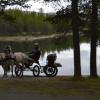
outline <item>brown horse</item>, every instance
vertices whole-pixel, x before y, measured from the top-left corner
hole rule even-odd
[[[2,65],[2,67],[4,70],[4,75],[2,76],[7,76],[7,72],[10,71],[10,67],[11,67],[12,77],[14,76],[13,73],[13,68],[15,64],[16,68],[20,63],[22,66],[23,67],[25,63],[27,63],[29,61],[34,62],[34,60],[29,57],[29,56],[24,53],[20,52],[14,52],[16,53],[11,53],[10,56],[11,59],[7,59],[6,61],[6,57],[5,53],[0,53],[0,65]]]

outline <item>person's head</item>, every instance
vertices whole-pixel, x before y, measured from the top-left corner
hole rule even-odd
[[[34,43],[34,47],[35,49],[39,49],[39,44],[38,43]]]
[[[10,51],[11,51],[11,46],[9,45],[7,45],[6,49]]]

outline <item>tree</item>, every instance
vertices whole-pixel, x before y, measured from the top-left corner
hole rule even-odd
[[[73,39],[74,53],[74,77],[80,77],[81,75],[81,70],[80,57],[80,52],[79,39],[79,22],[78,9],[78,0],[72,0],[72,27],[73,35]]]
[[[18,5],[25,7],[27,7],[29,6],[24,4],[28,1],[30,0],[0,0],[0,10],[3,10],[7,7],[5,6]]]
[[[30,7],[24,3],[28,2],[26,1],[30,1],[28,0],[0,0],[0,16],[3,16],[5,18],[3,19],[9,20],[7,21],[15,19],[11,16],[5,13],[4,12],[5,8],[8,6],[18,5],[24,7]],[[7,18],[8,19],[6,19],[6,18]]]
[[[85,8],[88,7],[89,8],[88,12],[90,12],[90,17],[87,18],[91,21],[89,22],[90,26],[90,31],[87,31],[91,33],[89,34],[91,38],[91,42],[90,46],[91,44],[90,57],[90,77],[97,77],[97,69],[96,60],[97,62],[96,57],[96,52],[97,40],[98,26],[98,10],[100,9],[99,6],[100,1],[98,0],[88,0],[88,2],[86,4]]]
[[[81,66],[80,62],[81,64],[80,59],[80,52],[79,39],[79,22],[78,9],[78,1],[80,0],[71,0],[72,1],[72,7],[71,5],[72,9],[72,27],[73,39],[74,53],[74,77],[78,77],[77,78],[81,77]],[[44,0],[47,1],[60,1],[58,0]],[[67,0],[67,1],[71,1],[69,0]]]
[[[65,7],[67,8],[62,8],[58,11],[57,11],[55,15],[48,16],[46,19],[46,21],[49,21],[50,23],[55,25],[56,27],[57,32],[65,32],[63,33],[67,32],[66,33],[71,30],[71,21],[72,23],[71,14],[72,12],[71,7]]]
[[[85,16],[85,19],[88,19],[87,23],[90,23],[88,24],[87,25],[89,25],[90,24],[90,30],[90,34],[89,34],[91,38],[91,44],[90,59],[90,77],[97,77],[97,72],[96,57],[96,52],[97,40],[98,26],[98,17],[99,19],[98,15],[100,8],[99,9],[100,5],[100,1],[98,0],[83,0],[87,2],[83,5],[81,5],[81,9],[83,7],[82,11],[83,9],[84,12],[83,13]],[[87,15],[89,17],[86,18]],[[87,26],[88,30],[89,28],[88,26]]]
[[[97,71],[96,58],[96,52],[97,38],[97,26],[98,16],[98,12],[97,8],[98,10],[97,6],[98,2],[97,4],[96,0],[92,0],[92,10],[91,23],[91,46],[90,59],[90,77],[97,77]]]
[[[79,40],[79,24],[78,20],[79,22],[78,9],[78,1],[80,1],[80,9],[81,7],[81,6],[84,8],[80,11],[83,11],[83,9],[86,9],[89,7],[88,11],[85,12],[87,13],[83,12],[85,16],[86,15],[87,17],[88,12],[91,16],[91,32],[90,30],[91,35],[90,33],[91,39],[91,45],[90,60],[90,76],[93,77],[97,77],[96,57],[96,47],[97,43],[96,45],[97,39],[97,28],[98,14],[99,12],[98,13],[98,8],[99,10],[100,12],[100,8],[98,6],[99,3],[100,5],[100,0],[71,0],[72,2],[72,26],[73,36],[74,52],[74,68],[75,66],[74,71],[74,76],[77,77],[81,76],[80,61],[80,55]],[[57,0],[45,0],[48,1],[59,1]],[[81,5],[84,1],[85,5],[85,7],[83,4],[83,6]],[[89,18],[88,22],[90,20]],[[92,8],[91,6],[92,4]],[[91,12],[92,10],[92,14]]]

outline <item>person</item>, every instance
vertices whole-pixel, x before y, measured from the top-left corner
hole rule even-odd
[[[36,43],[35,42],[34,47],[32,51],[28,53],[28,56],[33,59],[36,63],[40,65],[39,60],[41,54],[38,43]],[[33,62],[29,60],[26,60],[28,61],[24,63],[25,67],[26,68],[30,69],[29,65],[30,66],[32,66]]]
[[[10,59],[14,59],[14,53],[10,45],[6,46],[4,50],[5,56],[5,58],[6,60]]]
[[[47,57],[47,62],[48,60],[47,65],[52,67],[54,65],[54,61],[55,62],[57,57],[55,53],[53,54],[49,54]]]
[[[39,44],[37,42],[36,44],[35,42],[34,47],[31,53],[30,52],[30,57],[35,60],[36,63],[40,65],[39,63],[39,59],[41,54],[41,52],[39,48]]]

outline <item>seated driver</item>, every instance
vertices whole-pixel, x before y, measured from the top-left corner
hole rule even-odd
[[[30,57],[35,60],[36,63],[39,64],[39,60],[41,53],[41,51],[40,51],[38,43],[35,43],[34,46],[34,48],[30,54]]]
[[[35,43],[34,46],[34,50],[33,48],[32,52],[29,53],[29,57],[35,60],[36,63],[40,65],[39,63],[39,59],[41,54],[38,43]],[[24,63],[26,68],[30,69],[30,67],[28,66],[30,66],[34,63],[32,61],[28,60],[28,62]]]

